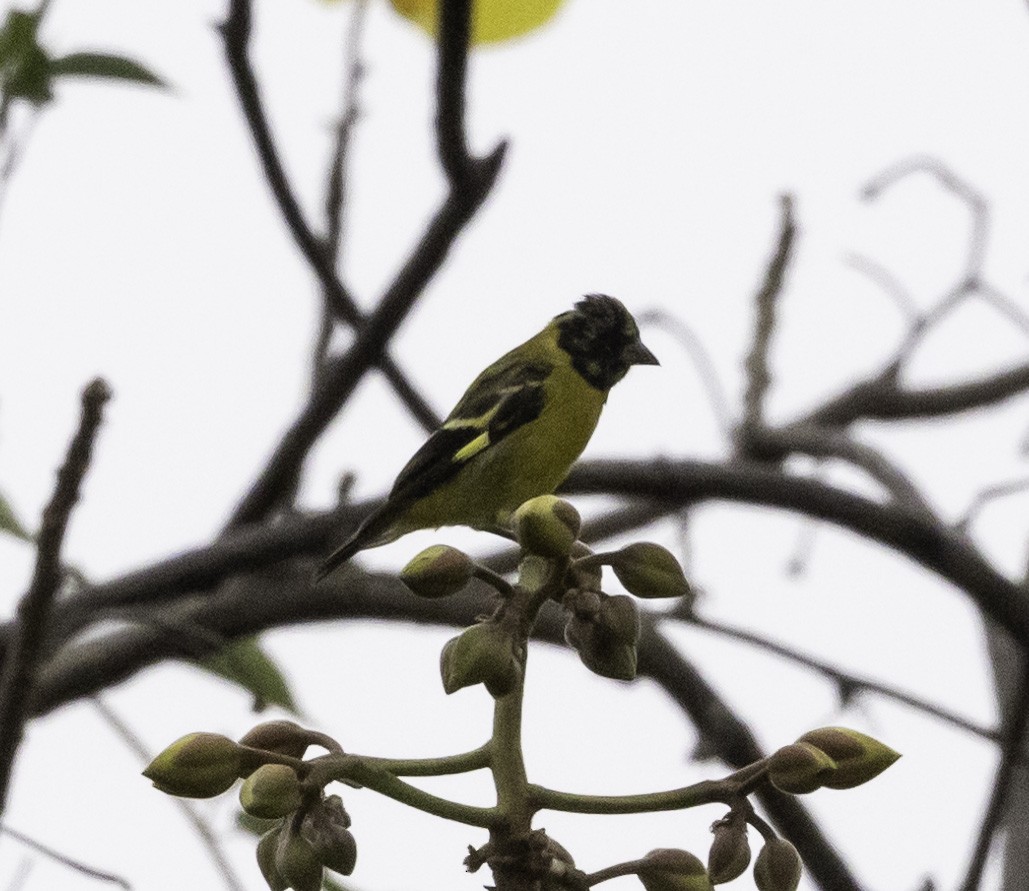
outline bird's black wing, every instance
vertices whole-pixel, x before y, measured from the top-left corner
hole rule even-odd
[[[472,458],[540,415],[545,399],[543,384],[552,367],[543,363],[518,363],[498,370],[488,370],[475,381],[441,427],[429,438],[401,471],[391,491],[389,499],[409,503],[427,495],[451,478]]]

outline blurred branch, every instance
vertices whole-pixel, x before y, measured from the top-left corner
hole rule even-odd
[[[43,512],[37,543],[36,563],[29,589],[19,603],[13,632],[0,675],[0,814],[5,809],[13,765],[22,737],[31,691],[35,681],[47,625],[61,581],[61,549],[69,517],[79,497],[80,485],[89,466],[95,438],[102,420],[103,407],[111,395],[106,383],[97,377],[82,392],[79,426],[69,446],[64,463],[58,472],[54,492]]]
[[[749,644],[819,673],[836,685],[842,703],[863,692],[873,693],[901,703],[911,708],[972,734],[996,743],[1001,741],[1001,734],[996,730],[979,725],[945,708],[871,679],[859,676],[787,646],[735,626],[703,618],[696,614],[676,611],[671,617],[684,622],[694,627]]]
[[[465,88],[468,52],[471,33],[472,0],[449,0],[439,4],[438,66],[436,88],[436,137],[438,157],[452,189],[457,189],[474,175],[475,162],[468,152],[465,124]]]
[[[905,287],[889,269],[870,258],[856,253],[850,253],[844,258],[844,262],[856,271],[862,274],[877,285],[893,302],[911,325],[916,324],[921,314],[919,307]]]
[[[490,603],[483,586],[440,601],[414,597],[395,577],[366,574],[352,567],[335,578],[333,582],[311,587],[308,583],[314,563],[310,562],[248,578],[246,584],[224,588],[211,598],[179,604],[171,609],[179,620],[199,625],[228,640],[250,635],[271,627],[340,618],[379,619],[448,627],[471,625]],[[34,710],[38,715],[128,678],[146,666],[176,656],[175,647],[155,627],[135,626],[65,648],[47,664],[34,700]],[[639,652],[639,676],[653,678],[688,716],[727,764],[737,769],[763,756],[747,726],[731,711],[692,664],[663,636],[652,617],[644,615]],[[859,891],[860,886],[798,799],[771,791],[761,796],[772,821],[796,844],[812,877],[824,888],[834,891]],[[542,611],[534,637],[563,646],[564,617],[556,607]]]
[[[906,556],[963,589],[981,608],[1014,636],[1023,648],[1029,647],[1029,605],[1018,586],[999,573],[960,534],[903,505],[879,503],[828,484],[789,475],[759,464],[737,461],[727,465],[674,461],[644,462],[612,461],[593,461],[574,468],[565,488],[569,492],[587,494],[600,493],[663,499],[687,506],[714,499],[778,507],[806,514],[850,530]]]
[[[895,164],[873,179],[861,193],[865,199],[875,199],[887,188],[915,173],[922,172],[929,174],[966,206],[970,217],[970,230],[966,261],[957,282],[924,314],[916,310],[907,334],[884,373],[896,379],[902,366],[911,356],[930,330],[937,325],[948,315],[971,298],[978,297],[1029,335],[1029,316],[1012,300],[997,288],[984,280],[983,274],[989,229],[989,204],[982,194],[938,159],[924,156],[916,156]],[[901,293],[891,283],[891,278],[871,261],[864,259],[865,271],[881,283],[892,296]]]
[[[194,806],[186,799],[173,796],[173,801],[195,832],[230,891],[245,891],[245,887],[235,873],[211,827],[201,817]],[[153,757],[137,734],[121,718],[118,714],[99,697],[92,697],[92,703],[107,724],[129,749],[135,753],[144,764],[149,763]]]
[[[328,169],[324,207],[326,230],[324,241],[325,249],[333,269],[339,269],[343,231],[343,219],[347,193],[347,172],[349,150],[355,124],[358,118],[358,89],[363,70],[359,52],[360,42],[367,10],[368,0],[355,0],[344,44],[343,70],[344,74],[342,109],[334,130],[333,148]],[[328,352],[334,327],[334,316],[330,297],[323,289],[323,309],[313,356],[312,385],[316,385]]]
[[[970,234],[965,269],[965,278],[969,281],[979,278],[984,260],[989,230],[989,205],[982,194],[937,158],[919,155],[902,160],[876,175],[861,191],[861,197],[866,200],[875,200],[888,188],[916,173],[926,173],[936,179],[938,183],[966,206],[970,217]]]
[[[131,891],[132,885],[125,879],[117,875],[100,870],[65,855],[56,850],[33,839],[5,825],[0,827],[0,833],[7,835],[29,848],[58,863],[93,879],[114,884]]]
[[[1025,646],[1029,643],[1029,607],[1017,586],[998,572],[958,533],[901,504],[883,504],[820,481],[789,475],[765,464],[736,460],[725,464],[693,461],[607,461],[585,462],[575,467],[562,491],[573,494],[608,494],[634,499],[649,499],[672,510],[714,500],[781,508],[843,527],[906,556],[963,590]],[[278,563],[294,557],[320,554],[373,507],[371,503],[343,507],[331,513],[286,517],[274,525],[232,532],[210,544],[103,583],[90,585],[58,605],[53,624],[66,635],[109,610],[140,605],[149,607],[189,593],[210,589],[226,577]],[[0,644],[11,640],[9,626],[0,633]]]
[[[353,344],[344,355],[327,362],[324,375],[308,402],[280,442],[260,476],[234,512],[229,526],[239,526],[263,519],[297,483],[304,458],[313,443],[352,394],[368,369],[380,359],[390,340],[430,280],[435,275],[461,232],[491,191],[502,164],[507,143],[501,142],[488,156],[468,161],[459,180],[452,180],[446,198],[371,315],[364,321]],[[438,110],[439,128],[464,120],[453,105],[463,102],[463,84],[451,84],[448,79],[464,75],[467,43],[444,29],[439,44],[439,101],[447,106]],[[230,59],[245,59],[245,37],[250,5],[244,0],[232,0],[230,18],[224,27],[227,45],[234,47],[242,41],[242,49],[230,50]],[[444,23],[457,33],[462,29],[453,23],[453,10],[463,7],[468,13],[469,0],[444,5]],[[452,135],[441,131],[438,140],[442,149]]]
[[[764,426],[764,402],[771,379],[769,370],[768,355],[775,323],[775,311],[795,238],[796,228],[793,213],[793,199],[789,194],[781,197],[781,213],[780,232],[775,252],[767,268],[764,280],[755,297],[756,318],[751,350],[744,362],[747,378],[747,384],[744,396],[744,410],[740,433],[740,445],[743,452],[748,455],[751,450],[750,434]]]
[[[973,855],[960,891],[978,891],[993,841],[1003,822],[1006,804],[1016,766],[1021,759],[1022,740],[1029,725],[1029,659],[1023,654],[1023,668],[1021,682],[1018,687],[1017,701],[1009,713],[1006,724],[1000,762],[995,775],[993,786]]]
[[[256,148],[263,172],[285,222],[296,244],[321,283],[325,295],[338,317],[360,329],[365,321],[353,299],[339,279],[324,247],[308,225],[283,167],[261,102],[259,89],[249,58],[249,42],[251,22],[251,0],[230,0],[229,14],[219,29],[238,98]],[[438,420],[430,407],[413,389],[392,359],[385,355],[375,357],[384,374],[404,401],[409,411],[429,430],[438,426]]]
[[[761,455],[784,456],[788,453],[801,453],[820,459],[836,458],[847,462],[863,470],[873,479],[879,482],[901,503],[931,518],[935,517],[928,503],[914,484],[878,450],[857,441],[839,429],[822,427],[811,424],[797,423],[781,429],[759,428],[751,433],[751,438]]]
[[[990,486],[977,493],[964,513],[955,523],[955,528],[961,531],[966,532],[982,510],[991,502],[995,500],[1024,492],[1029,490],[1029,478],[1022,478]]]
[[[1029,390],[1029,362],[978,379],[952,385],[912,390],[899,387],[894,376],[886,372],[852,387],[803,418],[797,423],[811,423],[826,426],[845,426],[862,419],[893,420],[944,416],[993,405]]]
[[[654,325],[678,340],[693,363],[700,381],[706,392],[716,420],[721,431],[727,441],[732,435],[733,415],[728,399],[714,363],[702,340],[690,326],[671,314],[660,310],[649,310],[639,317],[640,326]]]

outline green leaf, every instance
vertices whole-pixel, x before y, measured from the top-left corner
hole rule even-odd
[[[19,521],[12,508],[4,496],[0,493],[0,531],[7,533],[28,542],[33,540],[32,536]]]
[[[79,52],[53,59],[50,64],[50,73],[55,76],[77,76],[119,79],[157,87],[167,88],[166,82],[141,64],[129,58],[112,54],[89,52]]]
[[[200,663],[206,669],[217,675],[239,684],[254,695],[254,711],[261,711],[269,705],[277,705],[295,714],[298,709],[284,674],[261,648],[256,638],[247,638],[235,642],[225,647],[215,655],[207,658]]]
[[[26,100],[37,105],[42,105],[52,98],[50,87],[50,59],[37,41],[39,14],[13,10],[8,15],[0,32],[0,85],[7,97]]]

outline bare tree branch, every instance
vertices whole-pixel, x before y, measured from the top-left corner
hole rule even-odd
[[[1021,758],[1022,741],[1029,724],[1029,659],[1023,654],[1024,666],[1017,701],[1009,713],[1004,732],[1004,742],[989,801],[970,863],[960,891],[978,891],[989,854],[996,834],[1002,826],[1005,813],[1005,806],[1010,790],[1015,769]]]
[[[891,375],[884,374],[857,384],[801,419],[800,423],[812,423],[824,426],[844,426],[863,419],[889,420],[938,417],[991,406],[1029,390],[1029,362],[978,379],[945,386],[915,390],[901,389]]]
[[[171,797],[174,803],[192,828],[204,847],[229,891],[247,891],[236,874],[211,826],[200,816],[195,807],[190,801],[177,797]],[[130,750],[134,752],[143,764],[149,763],[153,757],[137,734],[132,729],[101,697],[92,697],[92,703],[109,726]]]
[[[671,511],[706,501],[720,500],[777,507],[847,528],[922,565],[963,590],[1025,646],[1029,641],[1029,604],[1024,603],[1018,586],[997,572],[958,532],[943,527],[904,505],[879,503],[820,481],[788,475],[764,464],[740,461],[725,463],[665,460],[654,464],[643,461],[589,461],[575,467],[563,491],[570,493],[613,494],[636,499],[645,498]],[[320,554],[337,537],[344,534],[374,506],[371,502],[330,513],[285,518],[272,526],[236,531],[212,543],[112,580],[90,586],[60,604],[53,624],[67,634],[108,610],[158,603],[211,587],[228,576],[269,566],[296,556]],[[0,644],[10,639],[10,628],[0,633]]]
[[[870,477],[883,485],[898,501],[935,519],[935,515],[922,494],[906,475],[877,450],[856,440],[837,428],[825,428],[810,424],[797,423],[781,429],[760,429],[750,434],[763,456],[785,456],[790,453],[803,453],[819,459],[836,458],[847,462],[865,471]]]
[[[69,517],[79,497],[79,489],[90,462],[94,441],[102,420],[103,407],[111,395],[106,383],[98,378],[91,382],[82,393],[82,409],[78,428],[69,446],[64,463],[58,472],[56,488],[43,513],[37,541],[37,557],[30,587],[19,603],[14,631],[0,675],[0,814],[6,805],[13,765],[22,737],[23,727],[28,714],[28,704],[35,679],[47,625],[61,580],[61,549]]]
[[[320,241],[308,225],[280,160],[260,98],[259,88],[249,59],[249,45],[251,14],[251,0],[230,0],[229,15],[220,27],[226,55],[239,101],[255,145],[264,174],[285,222],[299,249],[317,276],[334,312],[343,320],[360,329],[364,320],[353,299],[336,275],[332,262]],[[438,419],[427,402],[416,395],[401,371],[388,356],[376,357],[384,373],[413,415],[429,430],[438,426]]]
[[[755,297],[756,317],[751,350],[744,363],[747,376],[747,385],[744,397],[744,412],[740,432],[740,445],[745,454],[751,452],[750,434],[764,426],[764,400],[771,381],[768,358],[772,335],[774,330],[776,305],[782,288],[786,269],[791,255],[796,229],[793,213],[793,198],[785,194],[781,199],[781,228],[775,252],[767,268],[765,278]]]
[[[732,437],[733,413],[715,365],[703,342],[691,327],[675,316],[661,310],[652,310],[644,313],[638,318],[641,326],[653,325],[668,333],[680,342],[695,368],[721,432],[727,441]]]
[[[906,556],[963,589],[983,611],[1015,637],[1023,647],[1029,647],[1029,606],[1018,585],[1003,576],[955,531],[928,520],[922,513],[901,505],[883,505],[825,483],[790,476],[764,466],[740,461],[725,466],[664,460],[660,462],[596,461],[574,468],[566,485],[567,491],[588,494],[604,493],[660,499],[686,505],[716,499],[779,507],[803,513],[850,530]]]
[[[415,597],[394,577],[365,574],[352,567],[324,585],[307,585],[313,561],[247,578],[247,584],[223,588],[210,599],[181,603],[169,609],[181,621],[197,624],[226,639],[244,637],[278,625],[343,618],[379,619],[442,626],[468,626],[488,607],[485,585],[443,600],[427,600]],[[137,626],[64,648],[45,666],[32,707],[38,715],[124,680],[146,666],[177,655],[176,648],[155,626]],[[701,674],[664,638],[652,617],[644,616],[638,675],[654,679],[697,726],[727,764],[738,768],[763,756],[748,728],[717,695]],[[770,791],[761,800],[773,821],[797,846],[812,877],[824,888],[834,891],[860,891],[860,885],[797,798]],[[564,616],[555,608],[542,611],[534,637],[563,646]]]
[[[347,164],[354,127],[358,118],[358,89],[363,70],[359,49],[367,8],[367,0],[355,0],[344,44],[344,77],[342,109],[334,130],[333,148],[328,169],[324,207],[326,226],[324,246],[333,269],[339,269],[343,237],[343,221],[347,190]],[[323,310],[313,355],[312,372],[312,385],[316,385],[328,353],[335,320],[330,297],[323,289]]]
[[[29,848],[41,854],[46,857],[90,878],[118,885],[127,891],[131,891],[132,885],[123,877],[97,869],[62,853],[5,825],[0,828],[0,833],[7,835]]]
[[[1001,734],[996,730],[978,724],[948,709],[879,682],[846,671],[836,666],[754,633],[728,624],[703,618],[694,612],[674,613],[674,618],[679,619],[697,628],[747,643],[810,669],[822,675],[837,686],[842,700],[863,692],[873,693],[901,703],[911,708],[972,734],[996,743],[1001,741]]]
[[[368,369],[379,360],[395,332],[441,265],[457,237],[488,195],[499,173],[507,145],[502,141],[491,153],[482,159],[468,160],[458,180],[453,180],[445,200],[381,299],[374,313],[365,320],[347,354],[326,364],[325,374],[304,409],[283,437],[261,475],[233,513],[229,527],[237,527],[263,519],[297,483],[305,455],[327,425],[351,395]],[[442,156],[445,147],[452,152],[450,127],[463,121],[463,84],[450,83],[450,78],[464,77],[467,35],[453,17],[462,6],[467,14],[470,0],[440,6],[444,12],[439,45],[438,120],[440,148],[443,165],[454,162]],[[223,29],[236,72],[244,69],[249,6],[247,0],[232,0],[230,17]]]

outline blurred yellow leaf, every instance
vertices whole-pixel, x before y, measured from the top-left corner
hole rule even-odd
[[[542,26],[553,17],[564,0],[475,0],[473,14],[472,44],[503,42],[526,34]],[[438,13],[438,0],[389,0],[397,12],[415,23],[429,34],[435,36]]]

